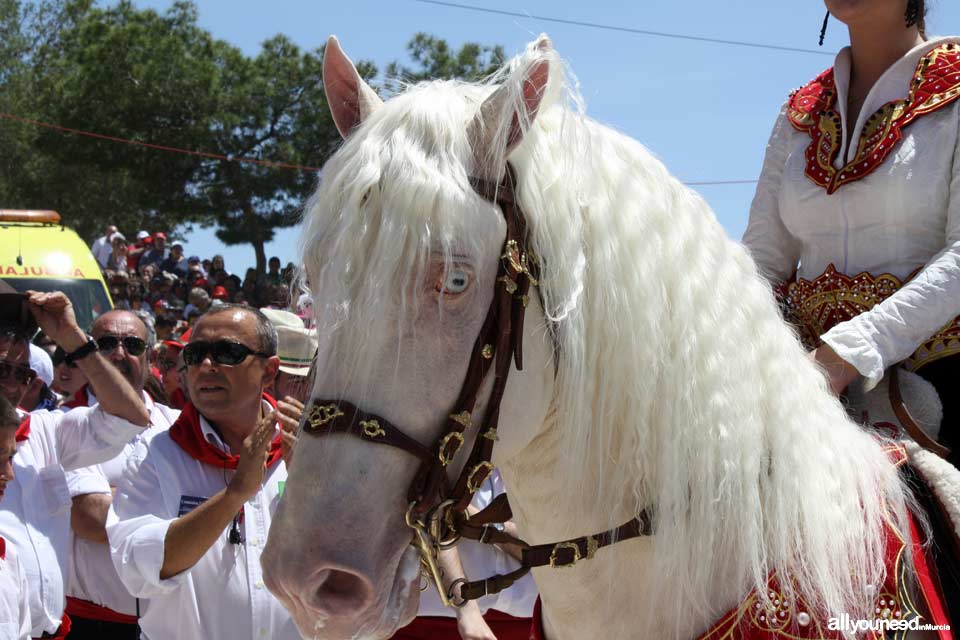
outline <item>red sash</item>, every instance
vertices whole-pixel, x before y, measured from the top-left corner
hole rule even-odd
[[[460,640],[457,624],[457,619],[453,617],[429,616],[418,616],[407,626],[401,629],[393,636],[391,640]],[[483,617],[498,640],[526,640],[530,639],[531,619],[514,617],[491,608]]]
[[[73,617],[106,622],[134,625],[138,622],[137,617],[116,612],[106,607],[82,599],[66,596],[66,610],[69,615]]]
[[[192,402],[187,404],[174,424],[170,427],[169,432],[171,439],[175,442],[191,457],[203,463],[220,468],[236,470],[239,459],[239,455],[228,454],[208,441],[205,437],[201,429],[199,412]],[[279,431],[271,443],[266,466],[271,466],[281,459],[281,437]],[[276,408],[276,401],[267,394],[263,394],[263,399],[269,403],[271,407]]]

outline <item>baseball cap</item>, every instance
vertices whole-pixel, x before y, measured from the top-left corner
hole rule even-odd
[[[193,255],[195,256],[190,256],[188,259],[188,263],[195,263],[199,264],[201,261],[200,257]]]
[[[307,376],[318,347],[317,330],[305,328],[303,321],[296,315],[288,311],[264,308],[260,311],[269,318],[276,329],[278,336],[278,345],[277,354],[280,361],[279,370],[291,375],[300,376]]]
[[[157,232],[153,234],[153,239],[158,239],[162,238],[162,239],[166,240],[166,236],[164,232]]]
[[[138,240],[144,240],[150,237],[150,235],[147,231],[143,230],[142,230],[137,233],[136,238]]]
[[[30,342],[29,368],[49,387],[53,381],[53,364],[50,355],[42,348]]]
[[[225,287],[221,286],[216,286],[213,290],[211,296],[214,299],[225,299],[229,297],[229,295]]]

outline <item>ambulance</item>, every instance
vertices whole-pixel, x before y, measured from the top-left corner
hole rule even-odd
[[[84,241],[73,231],[63,225],[59,214],[54,211],[0,209],[0,278],[19,291],[63,291],[71,300],[80,326],[86,330],[99,315],[112,308],[112,302],[98,264]]]

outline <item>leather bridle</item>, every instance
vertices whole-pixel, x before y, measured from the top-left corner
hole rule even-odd
[[[480,512],[468,517],[466,508],[494,468],[491,459],[497,436],[500,408],[512,360],[521,371],[523,324],[531,287],[538,284],[539,261],[529,249],[527,221],[516,199],[516,175],[509,162],[499,183],[471,177],[471,185],[480,196],[498,206],[505,219],[507,231],[499,263],[493,298],[472,351],[465,380],[453,410],[446,419],[445,430],[431,449],[423,445],[384,418],[365,412],[347,401],[314,399],[304,414],[303,433],[319,437],[335,433],[352,434],[368,442],[396,447],[420,459],[420,466],[408,492],[407,524],[414,532],[414,544],[419,547],[424,574],[433,579],[444,605],[462,606],[466,601],[502,591],[537,566],[568,567],[580,560],[592,558],[598,549],[618,541],[650,534],[652,524],[646,511],[613,530],[551,544],[530,545],[493,526],[513,517],[505,494],[499,496]],[[461,579],[454,582],[449,593],[443,588],[437,558],[440,550],[454,546],[463,537],[491,544],[517,544],[522,550],[521,567],[512,572],[472,582]],[[494,373],[493,387],[472,449],[455,483],[451,486],[446,470],[465,443],[465,432],[473,426],[473,414],[481,386],[492,366]],[[459,582],[461,599],[455,602],[451,594]]]

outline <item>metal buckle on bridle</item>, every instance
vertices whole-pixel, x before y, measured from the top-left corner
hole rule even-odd
[[[440,549],[427,532],[425,524],[413,516],[413,511],[416,505],[415,501],[410,503],[405,516],[406,523],[414,532],[414,537],[419,551],[422,571],[428,578],[433,580],[440,598],[443,605],[449,607],[453,605],[442,586],[442,572],[437,562]]]

